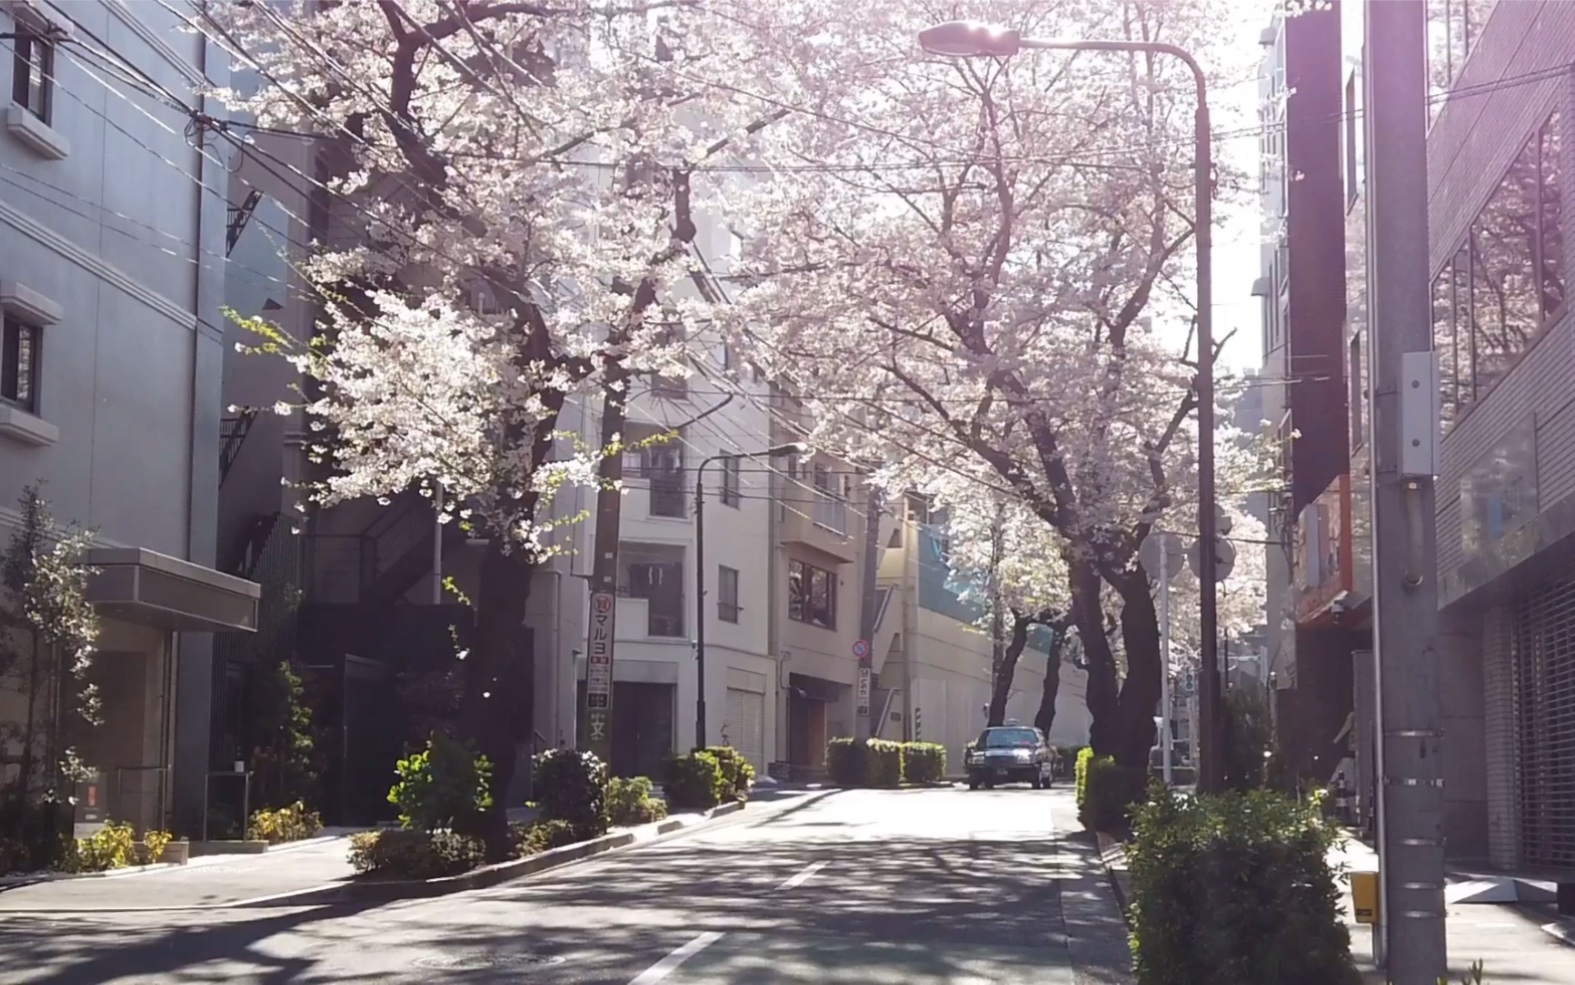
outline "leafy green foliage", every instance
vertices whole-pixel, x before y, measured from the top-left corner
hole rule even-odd
[[[1267,788],[1273,749],[1273,732],[1267,699],[1262,691],[1255,687],[1234,687],[1226,695],[1225,740],[1223,744],[1225,781],[1229,789],[1245,792]]]
[[[88,837],[76,839],[61,866],[62,871],[73,873],[101,872],[126,867],[133,862],[135,855],[135,836],[132,824],[107,821],[101,829]]]
[[[302,801],[272,810],[260,810],[253,813],[248,828],[248,837],[273,844],[277,844],[306,839],[315,836],[322,828],[321,818],[317,812],[309,810]]]
[[[837,786],[852,788],[860,787],[893,788],[900,787],[906,778],[915,782],[930,782],[926,780],[914,780],[906,775],[905,754],[911,748],[929,746],[925,743],[904,743],[879,739],[862,740],[846,737],[837,737],[828,742],[826,756],[828,778]],[[942,750],[940,767],[944,773],[944,752]],[[921,756],[933,755],[920,751]]]
[[[457,875],[475,868],[484,861],[484,844],[475,837],[444,831],[403,830],[384,829],[352,835],[348,860],[357,873],[387,878],[421,880]]]
[[[906,782],[916,784],[936,783],[942,781],[946,775],[946,750],[944,746],[936,743],[920,742],[903,743],[903,772]]]
[[[536,756],[533,765],[533,795],[545,819],[563,821],[571,824],[581,839],[596,837],[606,832],[609,822],[606,799],[607,773],[606,765],[592,752],[566,749],[551,749]]]
[[[828,741],[825,760],[828,779],[836,786],[850,788],[867,786],[868,763],[862,743],[850,737],[836,737]]]
[[[265,668],[255,679],[247,695],[254,742],[251,761],[254,772],[255,803],[265,808],[287,808],[294,804],[314,800],[321,763],[312,732],[312,712],[306,700],[302,679],[286,659]]]
[[[669,805],[675,809],[686,810],[705,810],[715,806],[731,795],[732,788],[718,758],[710,751],[696,750],[684,756],[675,757],[666,763],[663,781],[663,788]]]
[[[613,777],[608,781],[605,795],[611,824],[621,826],[633,826],[663,819],[667,816],[666,802],[652,796],[653,786],[650,778],[638,776],[630,778]]]
[[[167,831],[154,829],[145,832],[141,844],[142,864],[151,864],[159,862],[168,846],[174,841],[174,835]]]
[[[464,826],[493,803],[490,793],[491,765],[487,758],[473,753],[471,746],[439,732],[430,737],[426,749],[399,760],[396,766],[398,782],[390,789],[387,800],[399,808],[399,819],[403,829],[430,832]]]
[[[1085,748],[1079,753],[1075,774],[1075,791],[1079,820],[1089,830],[1117,833],[1127,831],[1132,807],[1144,801],[1147,778],[1144,769],[1120,766],[1113,757],[1096,755],[1092,749]]]
[[[69,802],[56,800],[48,795],[34,802],[24,798],[19,788],[13,787],[0,792],[0,874],[43,872],[60,868],[71,848],[72,810]]]
[[[704,750],[716,757],[732,796],[741,801],[747,800],[748,792],[755,775],[753,767],[737,750],[729,746],[711,746]]]
[[[82,563],[93,541],[91,531],[57,525],[37,484],[26,487],[19,500],[20,521],[0,559],[0,691],[14,712],[0,718],[0,746],[9,747],[15,757],[15,777],[0,794],[26,804],[63,803],[73,794],[72,784],[85,773],[71,746],[83,728],[100,724],[100,700],[90,674],[99,627],[97,613],[85,597],[86,581],[94,571]],[[28,855],[45,846],[31,839],[20,827],[0,828],[0,838],[26,844]],[[28,813],[24,807],[0,811],[0,820],[22,825]]]
[[[1131,881],[1130,913],[1137,985],[1186,985],[1206,981],[1216,985],[1353,985],[1360,980],[1350,955],[1348,932],[1339,913],[1340,889],[1326,856],[1336,834],[1316,809],[1284,795],[1265,791],[1181,798],[1156,785],[1147,804],[1137,809],[1127,857]]]
[[[521,858],[586,840],[579,835],[571,822],[559,819],[546,819],[526,823],[516,822],[510,824],[510,836],[512,848],[512,857]]]

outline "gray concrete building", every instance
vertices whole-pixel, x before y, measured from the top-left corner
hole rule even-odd
[[[4,345],[0,357],[0,537],[17,520],[13,507],[24,486],[40,479],[59,519],[88,525],[96,535],[90,593],[103,620],[96,672],[104,703],[104,723],[77,744],[86,764],[100,772],[100,795],[112,817],[195,832],[209,763],[213,633],[256,626],[257,586],[214,569],[218,490],[227,179],[220,140],[187,135],[190,116],[160,91],[194,102],[193,87],[227,83],[226,59],[199,35],[179,32],[175,15],[158,3],[9,1],[0,4],[0,71],[10,83],[0,138],[0,307],[4,313]]]

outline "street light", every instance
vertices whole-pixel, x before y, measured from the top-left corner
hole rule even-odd
[[[801,442],[793,442],[750,453],[718,453],[703,459],[697,471],[695,493],[696,539],[695,572],[696,596],[696,662],[697,680],[695,748],[703,748],[706,744],[705,660],[705,633],[706,619],[705,602],[704,521],[704,470],[713,462],[732,459],[774,458],[805,453],[809,447]]]
[[[1166,43],[1117,40],[1061,40],[1024,38],[1019,31],[972,21],[952,21],[919,32],[920,45],[930,54],[952,57],[1010,57],[1025,49],[1042,50],[1143,52],[1172,55],[1186,64],[1196,84],[1195,136],[1195,235],[1197,258],[1197,330],[1199,358],[1197,385],[1199,442],[1198,458],[1199,472],[1198,530],[1200,544],[1213,544],[1216,540],[1214,456],[1214,403],[1212,307],[1212,151],[1205,73],[1189,51]],[[1200,758],[1200,789],[1211,793],[1221,786],[1221,735],[1215,551],[1199,550],[1201,658],[1200,716],[1204,722]]]

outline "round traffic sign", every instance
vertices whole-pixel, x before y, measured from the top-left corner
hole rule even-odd
[[[870,643],[866,640],[861,639],[854,642],[852,646],[852,652],[855,657],[861,659],[870,655]]]
[[[1181,539],[1173,533],[1165,532],[1150,533],[1139,547],[1139,561],[1152,582],[1158,583],[1157,574],[1161,567],[1161,555],[1163,552],[1167,579],[1174,579],[1186,562],[1185,549]],[[1161,552],[1161,540],[1165,543]]]

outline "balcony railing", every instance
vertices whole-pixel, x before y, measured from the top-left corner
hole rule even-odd
[[[817,490],[813,511],[813,519],[816,524],[838,534],[847,533],[847,504],[845,500],[826,492]]]
[[[649,512],[651,516],[677,518],[684,518],[687,514],[687,501],[684,474],[681,470],[656,472],[649,478]]]

